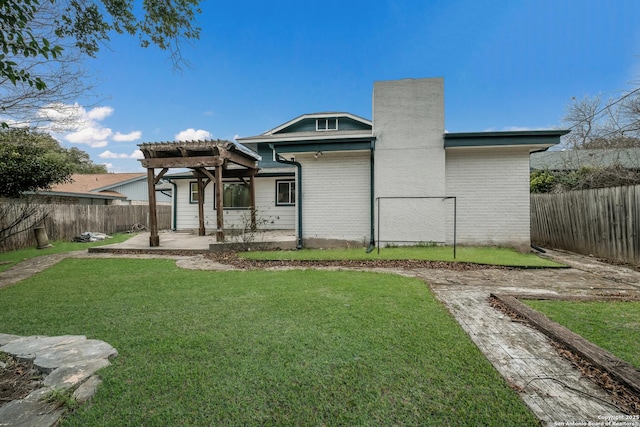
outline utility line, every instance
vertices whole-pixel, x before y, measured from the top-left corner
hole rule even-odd
[[[573,129],[581,124],[594,118],[604,111],[615,105],[633,94],[640,91],[640,86],[632,91],[623,96],[619,98],[615,101],[609,104],[602,108],[592,115],[590,117],[583,119],[569,128],[569,130]]]

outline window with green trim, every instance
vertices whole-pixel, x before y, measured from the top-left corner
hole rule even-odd
[[[294,180],[287,180],[285,181],[276,181],[276,205],[280,206],[293,205],[295,204],[295,197],[296,193]]]
[[[198,186],[197,182],[190,182],[190,191],[189,202],[192,203],[198,203]]]
[[[223,183],[223,209],[247,209],[251,207],[251,201],[249,185],[241,182],[232,182],[228,183]],[[214,209],[216,209],[215,202],[214,200]]]

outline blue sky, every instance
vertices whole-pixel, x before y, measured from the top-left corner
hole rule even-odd
[[[85,106],[85,128],[60,137],[64,146],[75,146],[88,152],[96,163],[107,163],[111,172],[142,171],[134,153],[138,143],[202,137],[227,139],[258,134],[305,113],[325,111],[346,111],[370,119],[373,81],[407,78],[444,77],[446,130],[450,132],[549,128],[558,127],[571,98],[600,94],[611,97],[640,83],[640,0],[567,0],[495,1],[479,0],[407,1],[403,0],[299,2],[289,1],[261,2],[244,0],[224,1],[204,1],[198,23],[202,30],[201,39],[181,48],[191,65],[180,73],[173,70],[167,53],[154,48],[140,49],[135,38],[118,36],[92,60],[87,60],[87,67],[95,76],[97,96],[77,100]]]

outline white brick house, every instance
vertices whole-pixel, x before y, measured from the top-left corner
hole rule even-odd
[[[420,242],[453,243],[454,235],[458,244],[510,246],[525,250],[530,247],[529,179],[529,153],[554,146],[567,131],[555,130],[506,132],[444,133],[444,84],[441,78],[375,82],[373,96],[373,117],[372,121],[347,113],[330,112],[302,115],[260,135],[237,139],[241,143],[261,155],[260,172],[256,177],[256,208],[272,219],[266,228],[291,228],[296,230],[299,247],[325,247],[331,244],[363,246],[374,244],[408,244]],[[197,214],[189,209],[189,179],[176,181],[176,202],[175,229],[195,228]],[[225,200],[225,227],[239,215],[228,208]],[[211,202],[206,214],[215,219],[215,208]]]

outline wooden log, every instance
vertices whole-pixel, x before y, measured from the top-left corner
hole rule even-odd
[[[519,301],[513,295],[501,295],[491,293],[492,297],[496,298],[507,307],[526,319],[537,329],[553,340],[561,344],[568,349],[579,355],[596,367],[609,373],[612,377],[635,393],[640,395],[640,373],[630,364],[601,348],[561,325],[552,321],[542,314]]]

